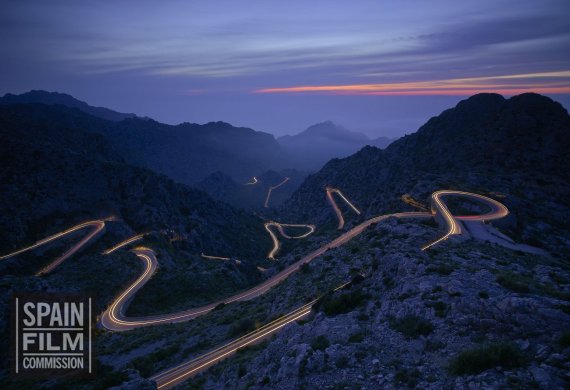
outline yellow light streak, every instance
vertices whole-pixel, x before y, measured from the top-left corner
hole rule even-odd
[[[280,187],[289,181],[290,179],[289,177],[285,177],[283,181],[278,184],[274,186],[271,186],[268,190],[268,192],[265,200],[264,207],[267,208],[269,207],[269,201],[273,190],[274,190]]]
[[[130,244],[138,241],[142,239],[147,233],[143,233],[143,234],[136,235],[127,239],[112,247],[108,249],[103,252],[104,255],[108,255]]]
[[[343,194],[339,189],[330,187],[326,187],[326,195],[329,202],[333,208],[337,217],[339,221],[338,230],[340,230],[344,227],[345,221],[341,211],[333,197],[332,194],[335,193],[357,214],[360,215],[361,213]]]

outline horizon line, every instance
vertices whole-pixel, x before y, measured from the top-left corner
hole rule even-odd
[[[570,94],[570,71],[558,71],[556,72],[548,72],[521,74],[433,80],[410,82],[333,85],[308,85],[257,89],[252,93],[263,94],[277,94],[282,93],[286,94],[301,93],[331,95],[391,96],[427,96],[434,95],[457,96],[468,96],[480,93],[496,93],[507,96],[531,92],[545,94]],[[551,79],[547,82],[538,83],[539,79]],[[501,84],[492,82],[496,80],[503,80]],[[516,82],[517,80],[524,80],[524,82]],[[516,81],[509,83],[503,81]]]

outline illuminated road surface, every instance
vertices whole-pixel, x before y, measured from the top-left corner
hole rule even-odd
[[[147,234],[139,234],[127,239],[108,249],[103,252],[104,255],[108,255],[124,247],[129,245],[142,239]]]
[[[206,255],[203,253],[201,253],[201,257],[205,259],[218,260],[230,260],[230,258],[229,257],[225,257],[217,256]]]
[[[344,226],[345,222],[342,213],[332,195],[334,193],[338,194],[343,201],[357,214],[360,215],[361,213],[342,193],[339,189],[328,187],[326,187],[326,194],[327,198],[334,210],[336,214],[339,221],[338,230],[341,230]]]
[[[213,365],[236,352],[237,350],[259,342],[267,338],[287,325],[308,315],[311,311],[311,307],[317,301],[313,301],[288,314],[248,334],[226,344],[197,358],[186,362],[148,378],[156,383],[158,389],[169,389],[201,372],[206,370]]]
[[[246,185],[254,185],[258,183],[260,181],[254,176],[253,176],[251,181],[247,183],[243,184]]]
[[[169,323],[176,323],[190,320],[207,313],[220,304],[228,304],[233,302],[250,300],[265,293],[286,279],[298,270],[302,265],[310,262],[323,254],[328,250],[342,245],[361,233],[372,224],[380,222],[390,217],[403,218],[432,218],[433,214],[418,212],[407,212],[379,216],[366,221],[346,232],[327,244],[312,252],[260,284],[226,299],[222,300],[200,307],[174,313],[137,318],[128,318],[124,316],[126,306],[135,293],[148,281],[154,272],[158,263],[154,252],[149,249],[137,249],[133,251],[145,263],[146,268],[142,275],[117,298],[103,314],[101,318],[101,325],[110,330],[117,331],[123,331],[141,327]]]
[[[264,224],[265,229],[267,230],[271,237],[273,243],[273,247],[267,256],[270,260],[275,260],[275,257],[274,257],[280,248],[280,241],[270,227],[276,227],[282,236],[287,239],[299,239],[307,237],[315,231],[315,225],[299,224],[283,224],[276,222],[272,221]],[[308,230],[307,232],[301,235],[297,236],[290,236],[285,232],[284,227],[307,228]]]
[[[400,218],[440,218],[446,224],[446,230],[443,236],[422,247],[423,251],[453,235],[461,234],[461,225],[456,221],[484,221],[502,218],[508,214],[508,209],[497,201],[477,194],[448,190],[432,193],[432,205],[434,213],[420,212],[407,212],[382,215],[370,219],[349,230],[327,244],[314,251],[257,286],[223,300],[200,307],[174,313],[136,318],[127,318],[124,313],[130,302],[138,290],[144,286],[156,271],[158,264],[155,253],[151,249],[139,247],[132,251],[145,263],[145,270],[133,283],[118,296],[101,316],[100,322],[103,327],[115,331],[123,331],[146,326],[187,321],[207,313],[219,305],[252,299],[265,293],[283,281],[305,264],[320,256],[328,250],[342,245],[361,233],[371,225],[391,217]],[[164,389],[172,387],[208,368],[241,348],[264,339],[288,324],[309,314],[314,301],[242,337],[190,361],[156,375],[150,378],[156,382],[159,389]],[[78,243],[43,269],[38,274],[48,273],[99,235],[105,228],[105,221],[90,221],[43,239],[30,246],[3,256],[0,259],[7,259],[45,244],[87,227],[92,227],[92,231]],[[483,215],[467,216],[453,216],[441,198],[446,196],[455,196],[466,197],[484,203],[490,207],[491,211]],[[281,235],[286,238],[303,238],[314,232],[314,225],[304,225],[282,224],[275,222],[267,222],[265,227],[272,237],[275,246],[268,257],[272,258],[281,244],[270,227],[276,227]],[[344,226],[344,220],[331,194],[336,192],[356,213],[361,214],[337,189],[327,188],[327,196],[339,218],[339,227]],[[300,236],[288,236],[283,227],[307,227],[310,231]],[[141,234],[124,241],[104,252],[111,253],[142,238]],[[221,257],[202,255],[207,258],[226,259]]]
[[[52,262],[40,270],[36,275],[37,276],[49,273],[64,261],[82,249],[85,245],[105,231],[105,220],[96,220],[80,224],[66,230],[45,238],[32,245],[0,257],[0,260],[11,258],[20,254],[34,249],[66,236],[82,229],[91,227],[91,231],[87,235],[63,254],[57,258]]]
[[[142,275],[117,298],[104,313],[101,320],[102,325],[111,330],[126,330],[144,326],[159,324],[185,321],[206,313],[221,303],[228,303],[252,299],[264,293],[284,280],[299,269],[301,265],[309,262],[321,255],[329,249],[342,245],[360,233],[372,224],[382,221],[389,217],[404,218],[427,218],[435,215],[423,212],[407,212],[383,215],[372,218],[344,233],[329,243],[314,251],[259,285],[221,301],[215,302],[209,305],[176,313],[146,317],[138,319],[128,319],[124,317],[124,309],[132,297],[150,278],[155,271],[158,263],[155,254],[151,249],[139,248],[133,251],[145,264],[145,270]],[[461,227],[457,220],[481,221],[502,218],[508,214],[507,208],[497,201],[480,195],[457,191],[445,190],[435,192],[432,196],[432,201],[436,217],[441,217],[446,225],[446,231],[443,236],[422,247],[425,250],[453,235],[461,233]],[[41,270],[38,274],[48,273],[87,244],[105,230],[105,220],[98,220],[84,223],[43,239],[30,246],[3,256],[0,259],[6,259],[38,247],[87,227],[93,227],[91,232],[66,252]],[[486,204],[491,208],[490,212],[482,215],[468,216],[453,216],[441,198],[446,196],[458,196],[470,198]],[[312,233],[315,229],[313,225],[304,225],[282,224],[275,222],[269,222],[264,225],[273,239],[274,247],[270,254],[271,258],[279,248],[279,241],[270,227],[275,226],[283,237],[290,238],[303,238]],[[307,227],[309,231],[299,236],[290,236],[285,232],[284,227]],[[119,248],[138,240],[140,236],[135,236],[106,251],[111,253]],[[350,205],[349,201],[336,189],[327,189],[327,195],[336,192]],[[209,258],[222,258],[211,256]]]
[[[405,203],[422,211],[428,211],[428,208],[423,204],[419,202],[409,195],[409,194],[405,194],[401,196],[401,200]]]
[[[287,325],[304,317],[311,313],[313,305],[321,298],[317,298],[285,315],[237,339],[231,341],[221,346],[198,357],[166,370],[148,378],[157,384],[157,388],[163,390],[171,388],[204,371],[220,361],[230,356],[240,349],[259,342],[267,338]],[[336,291],[346,287],[350,282],[341,285],[333,290]]]
[[[289,177],[285,177],[283,181],[276,185],[269,188],[268,191],[265,202],[264,207],[267,208],[269,207],[269,202],[272,191],[280,187],[289,181],[290,179]]]
[[[342,245],[361,233],[372,224],[380,222],[390,217],[401,218],[432,218],[434,214],[423,212],[405,212],[377,216],[366,221],[346,232],[327,244],[312,252],[260,284],[226,299],[209,304],[201,307],[173,313],[139,318],[126,318],[124,312],[128,304],[138,290],[148,281],[155,271],[158,263],[154,252],[147,248],[139,248],[132,251],[145,263],[145,269],[142,275],[125,290],[117,298],[102,315],[101,324],[109,330],[120,331],[153,325],[186,321],[207,313],[221,303],[227,304],[232,302],[249,300],[261,295],[280,283],[300,268],[303,264],[308,263],[332,248]],[[421,248],[424,250],[446,239],[452,235],[461,233],[461,227],[456,220],[466,220],[477,221],[501,218],[508,214],[508,210],[502,204],[484,196],[456,191],[438,191],[431,196],[436,216],[441,216],[447,227],[445,235]],[[78,243],[40,272],[45,273],[49,272],[67,258],[74,254],[86,244],[104,230],[106,221],[91,221],[79,225],[39,241],[35,244],[4,256],[3,259],[11,257],[87,227],[93,227],[92,231]],[[468,197],[482,202],[490,206],[491,210],[488,214],[473,216],[453,216],[440,198],[450,195]],[[265,225],[279,248],[279,242],[270,227],[275,226],[284,237],[293,238],[300,238],[305,237],[314,231],[314,225],[301,225],[281,224],[274,222],[270,222]],[[309,228],[308,232],[300,236],[293,237],[286,234],[282,227],[291,227],[304,226]]]
[[[260,288],[267,291],[269,284],[273,285],[283,280],[298,269],[302,264],[307,263],[324,253],[329,249],[340,246],[361,233],[371,225],[392,217],[399,218],[432,218],[439,213],[443,217],[447,227],[446,233],[441,237],[421,249],[424,250],[447,239],[452,235],[461,233],[461,229],[455,219],[478,221],[502,218],[508,214],[507,207],[489,198],[475,194],[456,191],[438,191],[431,196],[434,204],[436,214],[425,212],[409,212],[389,214],[375,217],[364,222],[338,237],[327,245],[320,248],[267,281],[268,285]],[[150,378],[156,383],[158,389],[169,389],[207,369],[240,349],[265,338],[276,332],[286,325],[309,314],[314,301],[242,337],[194,359],[160,373]],[[453,216],[440,198],[449,195],[467,197],[483,202],[491,207],[491,212],[483,215],[473,216]],[[254,295],[259,295],[260,289]]]
[[[116,298],[102,315],[100,320],[101,326],[114,331],[123,331],[146,326],[187,321],[207,313],[222,303],[227,304],[234,302],[250,300],[263,294],[282,282],[302,266],[320,256],[328,250],[342,245],[361,233],[371,225],[392,217],[397,218],[439,218],[446,224],[446,230],[443,236],[422,247],[423,251],[453,235],[461,234],[461,227],[458,220],[473,221],[484,221],[502,218],[508,214],[508,209],[497,201],[477,194],[448,190],[432,193],[432,204],[434,213],[422,212],[407,212],[382,215],[369,219],[344,233],[327,244],[312,252],[259,285],[225,299],[201,307],[173,313],[136,318],[126,318],[124,312],[137,291],[152,277],[158,265],[155,252],[147,248],[137,248],[132,251],[145,263],[145,270],[135,281]],[[152,377],[162,389],[171,387],[202,371],[241,348],[261,340],[290,323],[309,314],[311,302],[293,312],[241,338],[227,344],[198,358]],[[35,248],[83,228],[92,226],[93,230],[83,239],[64,254],[39,273],[49,272],[67,258],[75,253],[105,229],[105,221],[90,221],[42,240],[33,245],[1,257],[0,259],[5,259]],[[465,216],[453,216],[441,198],[446,196],[455,196],[466,197],[484,203],[490,207],[491,211],[483,215]],[[270,222],[265,225],[279,247],[278,241],[270,227],[274,225],[285,238],[302,238],[312,233],[315,228],[311,225],[293,225]],[[292,237],[286,234],[282,227],[295,227],[301,226],[310,227],[308,232],[300,236]],[[331,193],[336,191],[341,197],[355,212],[360,213],[337,189],[327,189],[327,195],[335,206]],[[136,236],[112,248],[123,246]]]
[[[444,221],[446,225],[446,233],[441,237],[423,246],[421,250],[425,250],[448,238],[453,235],[462,234],[461,226],[456,220],[479,221],[488,221],[502,218],[508,215],[509,211],[504,205],[490,198],[480,195],[466,192],[450,190],[441,190],[433,193],[431,197],[432,203],[436,216],[440,216]],[[466,216],[453,216],[441,198],[449,195],[468,198],[485,204],[491,208],[490,212],[482,215]]]

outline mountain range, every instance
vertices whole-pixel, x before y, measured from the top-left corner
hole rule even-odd
[[[270,170],[295,169],[301,171],[314,171],[331,158],[351,154],[367,144],[383,146],[388,139],[369,140],[365,135],[352,132],[328,122],[313,126],[298,135],[282,137],[276,140],[273,135],[243,127],[235,127],[225,122],[211,122],[203,125],[188,123],[176,125],[167,125],[148,118],[118,112],[105,108],[91,106],[66,94],[35,90],[19,95],[7,94],[0,99],[0,105],[29,104],[46,104],[58,111],[64,122],[67,116],[81,122],[83,127],[105,136],[115,151],[131,164],[151,169],[164,174],[179,182],[192,185],[217,172],[222,172],[241,183]],[[84,117],[80,113],[89,114]]]
[[[72,108],[76,108],[81,111],[99,118],[114,121],[121,121],[128,118],[135,118],[137,115],[130,113],[122,113],[103,107],[95,107],[90,105],[83,101],[79,100],[68,94],[53,92],[49,92],[41,90],[34,90],[18,95],[8,93],[0,99],[0,105],[17,104],[22,104],[35,103],[49,105],[61,105]]]

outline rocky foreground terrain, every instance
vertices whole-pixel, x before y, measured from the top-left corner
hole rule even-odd
[[[365,276],[350,287],[326,296],[309,317],[289,327],[269,341],[241,353],[179,388],[223,389],[227,388],[298,389],[455,388],[475,389],[518,388],[554,389],[567,387],[570,383],[570,266],[567,261],[515,252],[493,245],[470,240],[454,239],[431,251],[421,252],[418,248],[435,230],[419,223],[391,220],[373,228],[356,241],[310,265],[298,283],[307,284],[329,272],[352,274],[360,272]],[[291,295],[304,290],[299,286]]]

